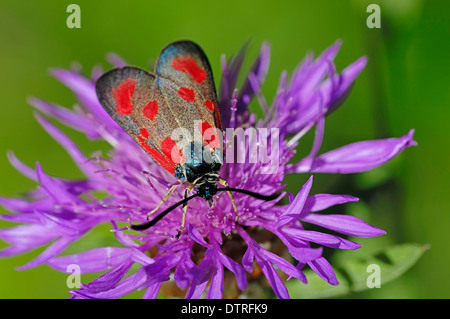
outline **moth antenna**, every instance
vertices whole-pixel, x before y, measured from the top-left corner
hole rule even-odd
[[[164,217],[171,211],[177,207],[189,201],[194,198],[200,196],[197,194],[196,194],[189,196],[174,204],[158,215],[153,219],[150,221],[146,223],[134,225],[130,225],[129,229],[139,231],[145,230],[151,227]]]
[[[281,192],[277,192],[271,195],[264,195],[247,190],[243,189],[239,189],[228,187],[224,187],[226,188],[218,188],[217,191],[229,191],[234,192],[241,193],[254,197],[254,198],[263,200],[267,201],[271,201],[277,198],[281,195]]]
[[[164,217],[171,211],[177,207],[186,203],[192,199],[199,196],[198,193],[187,197],[171,206],[150,221],[142,224],[132,225],[129,228],[130,230],[141,231],[145,230],[151,227]],[[250,191],[242,189],[238,189],[229,187],[219,188],[218,187],[217,191],[228,191],[246,194],[260,200],[270,201],[278,198],[281,194],[281,192],[278,192],[271,195],[264,195]]]

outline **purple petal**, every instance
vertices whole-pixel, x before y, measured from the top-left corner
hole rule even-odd
[[[191,259],[188,254],[186,252],[178,264],[174,272],[174,279],[178,287],[183,290],[189,287],[191,281],[192,281],[193,277],[190,272],[196,272],[193,270],[197,267]]]
[[[35,210],[35,212],[38,217],[39,215],[41,224],[45,227],[47,232],[59,234],[65,236],[80,236],[95,225],[101,220],[92,217],[88,218],[83,218],[81,219],[76,217],[76,214],[72,213],[65,213],[43,212]]]
[[[54,237],[45,231],[45,227],[38,225],[21,225],[17,226],[3,229],[0,229],[0,238],[5,241],[12,244],[19,245],[28,245],[33,243],[37,241],[43,243],[47,242],[49,239],[53,239]]]
[[[35,114],[38,121],[41,125],[55,140],[61,144],[61,145],[68,153],[81,170],[88,176],[92,174],[97,168],[86,158],[75,144],[61,131],[57,128],[44,117],[39,114]]]
[[[308,197],[303,208],[302,214],[320,211],[328,208],[332,206],[349,202],[356,202],[360,200],[355,197],[348,195],[321,194],[315,194]]]
[[[85,133],[88,137],[93,138],[99,138],[100,136],[97,129],[89,119],[85,116],[76,113],[66,108],[56,105],[51,104],[36,98],[29,98],[28,103],[40,111],[57,119],[61,122],[78,131]]]
[[[312,186],[313,176],[311,176],[308,180],[302,187],[297,195],[294,200],[280,217],[277,223],[277,228],[287,224],[291,222],[299,217],[301,213],[308,196],[310,190]]]
[[[345,215],[332,215],[308,214],[302,218],[303,221],[317,225],[347,235],[362,237],[371,237],[386,234],[384,230],[378,228],[370,225],[358,218],[353,216]]]
[[[147,287],[145,292],[143,296],[143,299],[156,299],[157,296],[159,292],[162,282],[158,282],[154,284]]]
[[[314,160],[321,147],[323,139],[325,122],[325,118],[326,117],[322,116],[323,110],[323,100],[324,99],[320,98],[320,105],[321,105],[319,114],[319,118],[316,120],[311,119],[310,123],[314,123],[317,122],[316,126],[315,135],[312,148],[309,154],[304,158],[297,165],[298,169],[301,169],[305,171],[309,171],[314,162]],[[288,143],[291,145],[297,145],[297,139],[302,137],[305,132],[309,130],[309,125],[298,134]]]
[[[139,245],[135,242],[134,242],[130,236],[122,231],[119,230],[116,223],[113,221],[111,221],[112,226],[113,228],[111,231],[119,242],[125,246],[130,247],[138,247]]]
[[[41,208],[46,209],[54,204],[52,200],[46,197],[46,198],[32,202],[25,200],[13,198],[6,198],[0,197],[0,205],[2,206],[7,210],[14,212],[24,212],[28,214],[22,214],[0,215],[1,219],[20,222],[36,222],[37,220],[33,210]]]
[[[247,45],[244,45],[236,56],[232,57],[228,63],[225,60],[225,56],[222,56],[222,78],[219,92],[220,98],[220,115],[222,123],[224,128],[233,127],[229,125],[231,116],[231,105],[232,95],[235,90],[236,83],[247,49]]]
[[[192,282],[188,289],[187,293],[186,291],[185,299],[199,299],[204,291],[208,283],[208,281],[205,281],[198,284],[196,282]]]
[[[319,85],[328,70],[328,63],[334,60],[342,44],[342,40],[338,40],[323,52],[317,59],[306,75],[303,75],[303,81],[299,82],[302,86],[300,93],[302,93],[301,99],[303,100],[307,99],[305,95],[310,95]]]
[[[292,256],[293,257],[301,263],[306,263],[321,257],[323,251],[322,247],[317,248],[295,247],[291,245],[288,246],[289,251]]]
[[[313,242],[328,247],[340,249],[357,249],[361,247],[361,245],[334,235],[313,231],[304,230],[292,228],[283,228],[283,233],[287,234],[292,238],[296,240],[304,241],[309,242]]]
[[[275,270],[272,264],[276,265],[279,269],[287,274],[300,280],[306,283],[306,278],[299,268],[295,267],[287,261],[262,247],[256,242],[242,229],[238,228],[238,232],[248,245],[248,248],[242,259],[242,264],[248,272],[253,272],[252,261],[254,257],[262,270],[278,298],[289,298],[289,295],[285,286]]]
[[[189,237],[195,241],[199,244],[205,247],[210,247],[211,245],[206,242],[203,237],[200,233],[193,225],[189,224],[187,226]]]
[[[332,285],[337,285],[339,284],[337,280],[336,276],[332,267],[329,263],[324,257],[321,257],[317,259],[308,263],[308,264],[314,272],[327,282]]]
[[[257,257],[257,261],[260,267],[278,299],[289,299],[289,294],[287,289],[283,282],[276,271],[272,265],[265,260]]]
[[[66,249],[69,245],[71,243],[77,239],[76,237],[62,237],[53,243],[48,247],[37,257],[28,263],[15,269],[19,270],[23,270],[32,268],[40,265],[46,263],[50,259],[54,257]]]
[[[105,72],[102,66],[100,65],[94,65],[94,66],[91,71],[91,78],[93,82],[96,82]]]
[[[82,274],[87,273],[100,272],[115,267],[120,264],[131,258],[132,251],[130,248],[114,247],[103,247],[101,248],[97,248],[77,254],[67,256],[55,257],[49,260],[48,261],[48,265],[62,272],[66,272],[67,266],[71,264],[75,264],[79,265]]]
[[[221,299],[223,295],[224,281],[224,272],[223,267],[220,263],[216,263],[215,266],[211,279],[211,281],[209,289],[206,297],[209,299]]]
[[[106,58],[108,62],[112,64],[113,66],[117,68],[121,68],[128,65],[128,64],[122,57],[115,53],[110,52],[112,53],[108,53]]]
[[[347,67],[341,74],[336,76],[337,78],[337,87],[333,89],[333,85],[332,83],[334,79],[330,79],[326,82],[324,84],[321,89],[325,96],[330,96],[330,94],[326,92],[332,89],[330,101],[328,101],[328,105],[329,103],[327,114],[332,112],[337,109],[347,96],[355,80],[365,67],[367,63],[367,57],[362,57]]]
[[[11,244],[13,247],[8,247],[0,250],[0,257],[10,256],[22,253],[28,251],[37,247],[43,245],[56,238],[59,234],[51,233],[47,232],[46,228],[40,225],[20,225],[18,226],[12,227],[0,230],[0,238],[6,242]]]
[[[270,46],[265,42],[261,47],[260,54],[250,71],[249,74],[254,74],[257,81],[261,86],[265,79],[269,65],[270,61]],[[237,116],[242,115],[246,110],[247,112],[247,107],[255,93],[255,92],[250,82],[248,76],[242,87],[239,91],[239,95],[237,103],[237,109],[236,114]]]
[[[307,157],[312,159],[315,158],[321,147],[323,139],[325,122],[325,118],[321,117],[318,121],[316,127],[315,136],[313,144],[313,146],[310,153]]]
[[[306,278],[304,274],[298,269],[290,263],[284,259],[269,251],[262,248],[261,249],[262,255],[269,261],[274,265],[275,265],[282,271],[286,274],[290,276],[298,279],[304,282],[306,282]]]
[[[12,214],[4,215],[0,215],[0,219],[2,220],[20,223],[24,223],[39,224],[40,220],[38,215],[34,214],[35,209],[31,208],[32,213],[29,212],[25,213]],[[5,209],[9,209],[9,208],[11,204],[10,202],[14,200],[12,199],[5,199],[0,197],[0,205],[2,205]],[[53,205],[53,201],[51,204]]]
[[[9,151],[8,150],[7,156],[9,161],[13,167],[25,176],[31,179],[32,180],[37,181],[37,177],[35,172],[33,169],[26,165],[17,158],[13,152]]]
[[[289,144],[292,144],[297,141],[305,135],[320,119],[323,115],[323,104],[322,106],[323,100],[319,94],[315,93],[310,97],[308,101],[304,102],[299,102],[294,99],[292,103],[290,103],[290,110],[289,112],[293,114],[286,118],[286,122],[281,129],[284,131],[284,135],[295,134]]]
[[[237,80],[246,54],[248,49],[248,43],[245,43],[241,48],[237,54],[231,58],[227,64],[226,62],[222,63],[222,71],[224,76],[226,76],[226,82],[224,78],[222,85],[226,87],[226,91],[230,94],[234,91]],[[228,97],[231,95],[225,94],[223,95]]]
[[[170,279],[170,275],[171,269],[177,265],[181,258],[183,254],[180,253],[176,254],[169,254],[162,256],[159,258],[154,258],[155,262],[143,267],[148,277],[148,284],[149,286],[157,282],[167,281]]]
[[[103,108],[99,102],[96,93],[95,88],[95,84],[89,80],[77,73],[70,71],[62,69],[55,69],[50,73],[55,77],[72,90],[84,105],[95,115],[96,119],[100,125],[104,125],[110,130],[119,131],[123,131],[120,127],[107,113]]]
[[[142,265],[147,265],[151,264],[155,262],[153,258],[150,257],[143,252],[139,249],[133,246],[132,247],[132,254],[131,258],[133,261]],[[142,245],[140,248],[142,249]]]
[[[83,289],[72,291],[73,294],[78,295],[85,298],[106,299],[106,298],[111,299],[116,299],[121,297],[135,290],[144,284],[147,279],[144,272],[141,267],[137,273],[129,276],[116,285],[115,287],[107,291],[103,292],[96,293],[92,293]]]
[[[314,160],[311,170],[311,172],[330,173],[339,173],[343,174],[350,173],[356,173],[366,171],[382,165],[400,153],[405,148],[411,146],[415,146],[416,142],[412,139],[414,131],[413,129],[406,135],[399,138],[392,138],[377,140],[364,141],[351,144],[345,146],[331,151],[321,155]],[[304,173],[304,169],[296,164],[288,168],[288,173]]]
[[[102,275],[83,287],[83,288],[91,293],[95,293],[107,291],[111,289],[120,282],[120,281],[125,275],[129,270],[133,263],[129,261],[124,263]]]
[[[215,270],[216,270],[217,266],[215,262],[216,257],[214,251],[215,250],[214,246],[212,246],[206,250],[204,254],[204,257],[200,264],[198,268],[194,269],[193,276],[194,274],[194,281],[199,282],[201,282],[208,281],[211,276]]]
[[[249,247],[248,247],[242,258],[242,264],[245,270],[250,273],[253,272],[253,266],[254,254],[253,250]]]
[[[36,245],[35,247],[27,246],[10,246],[0,250],[0,257],[9,257],[21,254],[30,250],[36,247],[41,246],[37,244]]]
[[[243,268],[235,261],[233,260],[229,257],[222,253],[222,252],[219,247],[218,250],[218,259],[219,257],[221,263],[229,270],[234,273],[235,277],[236,277],[237,285],[239,289],[244,290],[246,289],[248,284],[246,278],[245,272]]]
[[[52,178],[45,174],[38,162],[36,165],[36,171],[38,179],[42,187],[49,196],[57,203],[73,203],[78,201],[78,198],[67,192],[64,188],[59,180]]]
[[[341,45],[341,41],[336,41],[332,46],[323,52],[317,60],[312,63],[312,59],[309,55],[298,69],[293,74],[290,85],[286,94],[287,100],[280,105],[278,113],[280,119],[284,119],[284,123],[282,127],[284,134],[306,133],[312,126],[318,120],[322,117],[331,94],[330,92],[320,92],[321,83],[330,67],[329,66],[335,57]],[[316,146],[320,146],[321,142],[317,140]]]
[[[268,115],[269,111],[269,108],[267,102],[264,97],[261,91],[261,86],[259,80],[255,74],[251,72],[248,76],[248,79],[255,96],[257,97],[258,103],[260,106],[263,113],[264,114]]]

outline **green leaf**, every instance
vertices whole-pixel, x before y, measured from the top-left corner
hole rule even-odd
[[[304,284],[298,280],[292,279],[286,283],[291,299],[309,299],[330,298],[340,296],[347,294],[351,291],[348,282],[339,272],[335,270],[336,276],[339,282],[339,285],[333,286],[327,283],[310,269],[304,270],[304,272],[308,280],[308,284]]]
[[[424,251],[428,249],[428,245],[414,244],[410,243],[393,246],[377,254],[363,258],[348,259],[340,268],[345,270],[345,272],[351,283],[351,291],[360,291],[368,289],[368,276],[375,275],[379,268],[380,282],[381,286],[399,277],[415,264],[422,255]]]
[[[378,280],[374,278],[379,274],[379,283],[381,287],[385,284],[399,277],[415,264],[429,246],[409,243],[393,246],[377,253],[364,257],[347,258],[340,263],[333,265],[339,285],[335,286],[330,285],[324,281],[310,269],[305,270],[305,274],[308,280],[306,285],[296,280],[292,280],[287,283],[291,298],[308,299],[337,297],[345,295],[351,292],[358,292],[363,290],[370,289],[368,284],[376,284]]]

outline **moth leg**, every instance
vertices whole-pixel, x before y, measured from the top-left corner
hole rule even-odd
[[[149,220],[150,216],[154,213],[165,203],[175,190],[180,184],[176,184],[172,186],[166,194],[158,205],[151,211],[147,214],[147,220]]]
[[[182,220],[181,224],[180,229],[176,237],[177,240],[180,237],[183,230],[185,226],[186,215],[187,211],[187,202],[186,202],[184,203],[183,204],[183,211]],[[184,196],[185,200],[188,196],[189,191],[193,189],[194,185],[195,184],[190,184],[190,185],[186,187]]]
[[[234,197],[233,193],[231,191],[227,191],[228,196],[229,196],[232,203],[233,208],[235,213],[235,221],[237,224],[238,220],[238,212]],[[229,188],[229,186],[227,182],[224,179],[220,178],[218,180],[219,183],[227,188]]]
[[[209,202],[209,206],[212,210],[213,209],[215,204],[215,200],[210,200]]]

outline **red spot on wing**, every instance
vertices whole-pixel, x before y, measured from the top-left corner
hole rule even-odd
[[[181,164],[179,163],[185,162],[186,158],[183,154],[182,150],[178,149],[178,148],[175,141],[169,137],[167,137],[162,141],[161,146],[161,150],[164,155],[168,158],[176,165]]]
[[[140,136],[138,136],[138,140],[140,144],[148,154],[152,156],[155,160],[157,162],[165,169],[170,173],[174,175],[175,171],[176,164],[168,158],[167,158],[156,150],[151,147],[146,143],[144,138]]]
[[[184,100],[188,102],[193,102],[195,99],[195,93],[193,89],[185,88],[186,87],[181,87],[178,91],[178,95]]]
[[[146,128],[142,128],[140,131],[140,135],[145,139],[148,139],[149,137],[149,133],[147,129]]]
[[[221,128],[221,122],[219,110],[216,103],[208,100],[206,102],[205,100],[205,105],[210,111],[214,112],[215,124],[217,128]]]
[[[213,149],[220,147],[220,139],[218,135],[218,130],[210,125],[206,120],[198,125],[205,143],[210,145]]]
[[[133,106],[131,102],[131,99],[134,94],[136,82],[135,80],[126,80],[120,84],[117,88],[111,90],[114,98],[116,102],[116,112],[122,115],[127,115],[131,113],[133,109]]]
[[[211,101],[207,100],[206,102],[205,100],[205,104],[207,108],[211,111],[214,111],[215,105],[216,104]]]
[[[199,66],[195,60],[195,59],[190,56],[185,56],[187,57],[179,57],[172,60],[172,67],[177,70],[181,71],[181,72],[190,74],[194,81],[198,83],[201,83],[206,79],[207,75],[205,71],[200,67]]]
[[[221,129],[222,125],[221,127],[221,122],[220,113],[218,108],[216,104],[214,104],[214,116],[216,124],[216,127]]]
[[[157,101],[151,101],[143,108],[142,112],[144,115],[146,117],[152,121],[154,121],[154,119],[158,112],[158,105]]]

